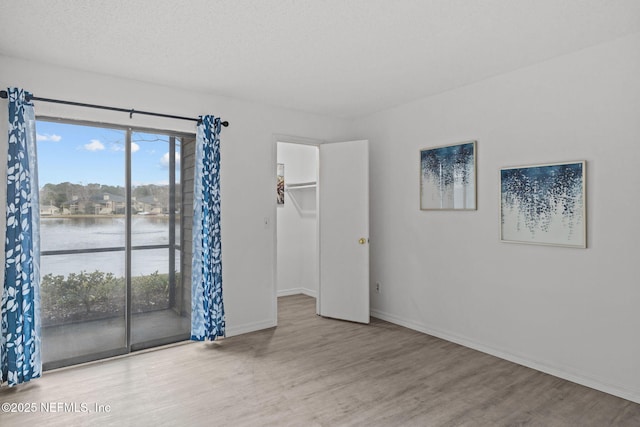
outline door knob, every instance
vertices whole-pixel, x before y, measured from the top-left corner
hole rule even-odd
[[[360,243],[358,244],[364,245],[367,241],[367,239],[365,238],[360,238],[358,242]]]

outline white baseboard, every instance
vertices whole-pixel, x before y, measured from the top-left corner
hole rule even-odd
[[[603,381],[578,373],[567,372],[566,370],[533,360],[523,356],[513,354],[506,351],[488,346],[470,339],[434,329],[414,321],[374,309],[369,313],[374,317],[383,320],[442,339],[498,357],[563,379],[632,401],[636,403],[640,403],[640,391],[635,391],[609,384]]]
[[[315,298],[317,298],[317,291],[312,290],[305,288],[292,288],[290,289],[279,290],[278,289],[277,294],[278,297],[302,294]]]
[[[264,321],[244,324],[245,325],[239,325],[231,326],[226,328],[226,337],[229,337],[243,334],[253,332],[260,330],[271,328],[277,326],[277,322],[273,320]]]

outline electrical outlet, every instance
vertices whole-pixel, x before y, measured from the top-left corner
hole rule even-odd
[[[375,287],[376,293],[380,293],[381,291],[381,286],[380,282],[376,282],[376,289]]]

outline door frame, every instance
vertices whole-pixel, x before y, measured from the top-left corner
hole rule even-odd
[[[273,189],[277,181],[277,146],[278,142],[312,146],[318,148],[316,180],[317,185],[316,190],[316,250],[318,265],[318,287],[320,286],[320,272],[319,263],[320,259],[319,246],[320,219],[319,210],[319,146],[327,141],[324,140],[283,134],[273,134],[272,139],[272,148],[271,171],[272,177],[271,182],[274,184],[270,187]],[[277,235],[277,217],[278,213],[277,208],[276,198],[272,196],[272,213],[271,218],[273,218],[272,237],[273,242],[272,255],[272,279],[273,287],[272,292],[273,296],[272,303],[272,311],[274,314],[273,325],[277,327],[278,311],[278,305],[277,300],[278,296],[277,257],[278,246]],[[320,293],[318,288],[316,303],[316,314],[319,314],[320,300]],[[268,227],[268,218],[265,218],[265,227]]]

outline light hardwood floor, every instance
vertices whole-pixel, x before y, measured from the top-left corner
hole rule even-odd
[[[480,426],[640,426],[640,405],[439,339],[376,319],[368,326],[322,318],[315,315],[315,299],[297,295],[279,298],[279,327],[230,338],[214,343],[191,343],[92,364],[44,373],[43,377],[23,386],[0,389],[0,402],[31,403],[38,405],[38,413],[0,413],[0,426],[74,426],[78,425],[159,426]],[[110,405],[110,412],[73,412],[44,413],[40,404],[87,404],[87,410],[94,411],[96,405]]]

